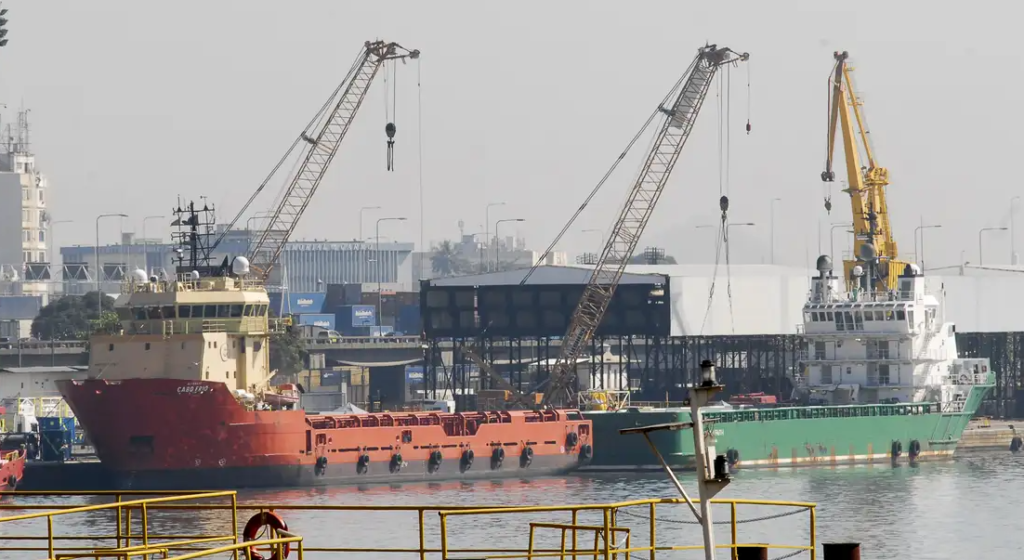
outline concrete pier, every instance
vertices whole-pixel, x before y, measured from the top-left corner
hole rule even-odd
[[[973,420],[963,434],[957,449],[957,453],[988,450],[1009,450],[1010,443],[1016,429],[1017,433],[1024,434],[1024,422],[1019,422],[1017,426],[1013,421],[991,420],[982,418]]]

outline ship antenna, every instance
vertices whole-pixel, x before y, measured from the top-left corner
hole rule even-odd
[[[177,274],[189,274],[193,271],[197,271],[203,276],[219,275],[221,267],[215,267],[211,265],[211,254],[212,250],[211,241],[214,229],[212,220],[214,215],[214,207],[204,202],[202,209],[197,209],[194,201],[189,202],[183,206],[179,198],[179,205],[171,212],[177,217],[172,224],[178,228],[172,235],[178,246],[175,250],[177,263],[176,270]]]

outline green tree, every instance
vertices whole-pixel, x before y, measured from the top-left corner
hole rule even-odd
[[[304,369],[304,356],[305,352],[302,340],[290,328],[282,331],[273,333],[270,338],[270,367],[272,371],[276,369],[280,375],[292,375]]]
[[[458,253],[454,244],[449,240],[444,240],[438,246],[434,248],[434,254],[430,257],[432,271],[441,277],[457,276],[472,271],[472,266],[463,259]]]
[[[279,328],[274,326],[278,320],[278,314],[275,309],[269,308],[269,315],[271,322],[272,333],[269,340],[270,348],[270,367],[271,371],[277,370],[280,375],[292,375],[304,369],[305,348],[302,340],[298,335],[298,327]]]
[[[114,299],[102,294],[102,315],[97,310],[101,294],[97,292],[89,292],[82,296],[70,295],[54,300],[40,310],[39,315],[33,320],[31,331],[34,337],[41,340],[86,340],[99,327],[110,327],[118,321],[114,307]]]

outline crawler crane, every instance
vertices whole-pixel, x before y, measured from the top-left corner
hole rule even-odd
[[[288,151],[250,198],[214,244],[214,249],[241,218],[293,151],[300,149],[300,164],[296,173],[288,179],[287,186],[281,198],[269,213],[248,253],[254,272],[267,282],[283,250],[350,128],[352,122],[358,112],[375,77],[388,61],[418,59],[419,50],[407,50],[397,43],[380,41],[367,41],[345,78],[294,142]],[[388,137],[390,170],[390,148],[395,129],[393,123],[388,123],[386,129]]]
[[[899,259],[897,247],[892,234],[887,208],[885,188],[889,185],[888,169],[877,164],[871,144],[867,124],[860,108],[861,104],[853,87],[852,68],[847,64],[848,52],[835,52],[835,67],[830,79],[830,107],[826,164],[820,178],[827,183],[834,182],[833,158],[837,129],[841,128],[845,154],[848,188],[843,190],[851,197],[853,225],[855,237],[853,258],[844,260],[844,277],[848,289],[885,291],[895,289],[897,280],[908,263]],[[867,165],[862,166],[859,149],[863,149]],[[826,210],[831,211],[831,198],[825,197]]]
[[[542,409],[558,402],[567,403],[563,398],[569,395],[577,361],[588,346],[610,303],[628,262],[632,256],[693,127],[717,71],[723,66],[748,60],[749,55],[707,44],[700,49],[688,69],[659,107],[649,123],[660,113],[662,120],[651,148],[612,229],[561,341],[560,352],[550,372],[546,387],[537,386],[531,395],[544,390],[539,404]],[[471,350],[465,353],[492,378],[499,377]],[[515,391],[512,402],[526,406],[537,401]],[[723,197],[723,213],[729,202]],[[498,383],[508,391],[506,383]]]

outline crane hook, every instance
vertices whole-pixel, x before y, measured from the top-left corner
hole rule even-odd
[[[830,196],[826,197],[825,196],[825,200],[824,207],[829,215],[832,208],[831,197]]]
[[[746,131],[747,135],[749,135],[751,131],[752,128],[751,125],[749,118],[746,124]]]
[[[387,136],[387,170],[392,171],[394,170],[393,161],[393,154],[394,138],[396,131],[396,125],[392,122],[388,122],[385,128],[385,132]]]

